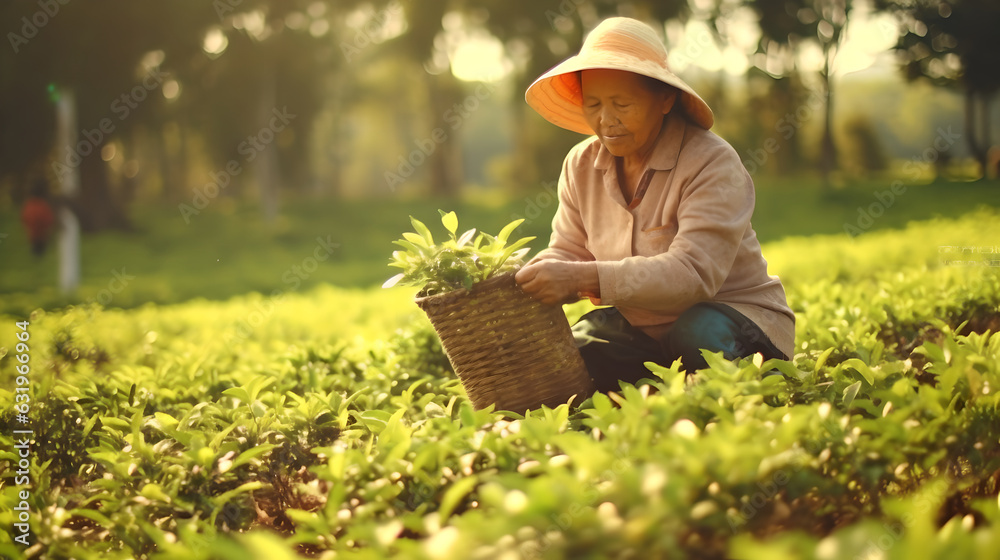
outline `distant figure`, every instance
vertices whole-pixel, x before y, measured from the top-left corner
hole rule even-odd
[[[38,179],[35,183],[28,199],[24,203],[21,214],[21,219],[27,233],[32,252],[37,258],[41,257],[44,253],[52,234],[53,227],[55,220],[53,211],[47,199],[47,182],[43,179]]]

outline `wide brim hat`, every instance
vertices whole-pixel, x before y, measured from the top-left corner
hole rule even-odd
[[[554,67],[537,79],[527,90],[525,96],[526,102],[545,119],[559,127],[588,135],[596,134],[584,119],[582,107],[583,102],[579,71],[591,69],[610,69],[628,71],[658,80],[679,89],[679,104],[690,121],[708,130],[714,124],[714,116],[709,106],[693,89],[670,70],[667,63],[668,54],[663,43],[651,27],[637,20],[623,17],[605,19],[589,33],[579,53]]]

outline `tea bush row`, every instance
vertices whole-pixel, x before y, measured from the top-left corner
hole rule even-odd
[[[412,292],[324,289],[274,298],[256,294],[221,303],[200,302],[117,311],[90,305],[31,317],[33,381],[32,547],[26,549],[0,535],[0,553],[15,558],[517,558],[879,558],[948,557],[990,558],[1000,544],[1000,403],[999,268],[950,263],[938,246],[988,246],[1000,231],[1000,217],[983,210],[962,220],[914,224],[905,232],[789,240],[765,248],[797,314],[795,357],[788,361],[710,359],[711,368],[688,379],[671,364],[653,365],[649,382],[567,406],[520,415],[471,409],[430,328],[411,303]],[[12,383],[5,382],[0,393],[0,461],[13,462]],[[17,487],[4,478],[0,524],[11,527]],[[0,341],[12,340],[14,317],[0,323]],[[14,376],[9,346],[0,368],[6,381]],[[573,318],[587,309],[581,303],[566,310]]]

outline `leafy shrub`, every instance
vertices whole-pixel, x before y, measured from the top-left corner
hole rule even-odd
[[[0,553],[12,558],[288,559],[301,557],[442,559],[549,558],[993,558],[1000,543],[1000,335],[992,330],[1000,313],[1000,279],[992,267],[956,267],[943,262],[935,244],[956,244],[942,236],[960,235],[966,245],[995,243],[1000,217],[978,213],[962,221],[913,225],[906,233],[880,234],[869,241],[834,238],[783,242],[772,251],[797,315],[796,354],[788,361],[748,358],[733,362],[708,353],[710,368],[688,379],[672,364],[652,365],[649,380],[569,407],[544,408],[523,417],[472,409],[458,380],[448,375],[425,319],[406,305],[412,293],[326,289],[286,297],[262,314],[260,296],[119,311],[85,306],[31,317],[33,457],[30,514],[33,547],[25,549],[0,531]],[[0,384],[0,464],[15,462],[11,384]],[[18,487],[7,477],[0,493],[0,525],[11,528]],[[12,340],[13,317],[0,318],[0,341]],[[13,378],[10,349],[0,360],[0,377]],[[71,360],[67,339],[82,357]],[[264,318],[244,327],[253,312]]]

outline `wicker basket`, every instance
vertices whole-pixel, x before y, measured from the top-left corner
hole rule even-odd
[[[590,395],[594,386],[573,339],[568,322],[560,307],[544,305],[526,295],[515,282],[512,271],[489,279],[468,290],[462,289],[438,295],[417,298],[416,303],[427,314],[441,341],[447,355],[475,408],[479,410],[495,403],[497,410],[505,410],[519,413],[545,405],[552,407],[565,403],[574,395],[578,395],[577,401]]]

